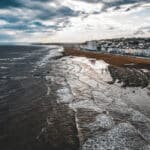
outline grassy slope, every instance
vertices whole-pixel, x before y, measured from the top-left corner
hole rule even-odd
[[[92,58],[101,59],[108,63],[112,65],[119,66],[124,66],[125,64],[129,64],[134,63],[136,67],[144,68],[142,67],[150,69],[150,59],[139,58],[135,57],[128,56],[124,56],[109,54],[103,54],[95,52],[86,51],[82,51],[74,49],[69,48],[65,48],[65,54],[68,55],[78,56]]]

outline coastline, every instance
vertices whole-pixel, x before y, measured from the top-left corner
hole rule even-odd
[[[27,60],[13,59],[17,64],[21,65],[21,61],[26,62],[27,67],[24,73],[25,69],[23,66],[23,75],[29,74],[28,78],[17,78],[9,80],[9,84],[13,89],[16,85],[21,93],[12,93],[9,98],[10,100],[9,104],[11,111],[9,117],[15,113],[19,114],[11,118],[7,124],[3,127],[9,128],[8,136],[3,138],[3,150],[10,147],[14,149],[18,147],[23,150],[28,148],[40,150],[43,148],[46,150],[50,149],[55,150],[79,150],[79,149],[83,150],[102,149],[111,149],[112,147],[121,149],[126,147],[130,149],[143,149],[150,146],[149,139],[150,141],[150,103],[149,99],[150,95],[149,78],[149,69],[142,70],[141,68],[132,68],[132,66],[116,66],[108,63],[101,59],[97,60],[92,58],[75,56],[66,53],[66,51],[62,51],[62,47],[52,48],[48,47],[45,49],[33,52],[29,50],[30,54]],[[33,68],[30,73],[28,66],[31,59],[36,61],[32,62]],[[112,63],[115,61],[110,59]],[[18,74],[14,74],[16,78]],[[13,107],[15,103],[16,107]]]
[[[125,67],[126,64],[135,64],[134,66],[138,68],[142,68],[144,67],[146,69],[150,69],[150,59],[144,58],[135,57],[131,56],[125,56],[112,54],[100,53],[92,51],[80,50],[73,48],[65,48],[64,46],[64,53],[67,55],[77,56],[81,57],[94,58],[98,60],[101,59],[105,61],[107,63],[111,65],[117,66],[120,67]]]

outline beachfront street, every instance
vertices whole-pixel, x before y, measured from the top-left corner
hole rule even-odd
[[[149,150],[150,148],[150,108],[150,94],[149,87],[141,88],[143,87],[122,87],[122,83],[117,83],[109,84],[113,81],[108,68],[108,64],[101,60],[97,61],[81,57],[63,56],[65,57],[55,58],[50,60],[49,63],[50,68],[49,73],[46,77],[46,80],[48,89],[47,94],[52,95],[50,90],[53,84],[58,88],[55,88],[57,105],[61,106],[65,106],[74,112],[75,124],[77,131],[77,136],[79,140],[80,146],[82,150],[97,150],[116,149],[121,150],[126,149],[135,150]],[[49,116],[47,128],[53,125],[53,120]],[[61,52],[55,50],[56,54]],[[63,116],[66,118],[69,116]]]

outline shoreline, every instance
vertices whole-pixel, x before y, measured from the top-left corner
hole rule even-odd
[[[8,86],[6,82],[2,82],[2,86],[8,95],[10,96],[3,99],[9,108],[9,114],[7,109],[4,109],[2,119],[4,118],[3,124],[4,124],[1,143],[3,143],[2,148],[5,149],[15,149],[16,147],[23,150],[27,148],[41,150],[41,149],[50,150],[48,149],[57,150],[67,149],[72,150],[91,150],[96,148],[99,149],[111,149],[111,147],[117,148],[142,149],[148,146],[150,137],[150,103],[149,99],[150,93],[149,83],[150,75],[150,71],[145,69],[140,69],[125,67],[119,67],[110,65],[102,60],[91,59],[91,58],[71,56],[62,51],[62,47],[52,49],[48,48],[44,50],[26,51],[24,55],[32,53],[29,58],[25,56],[25,60],[15,60],[19,65],[10,68],[13,72],[10,74],[16,77],[19,75],[28,75],[27,79],[17,78],[17,80],[9,79]],[[19,52],[14,57],[19,57],[20,48],[13,52]],[[9,124],[5,120],[6,116],[4,114],[8,114],[9,120]],[[27,65],[18,67],[23,62]],[[13,90],[13,94],[9,92],[9,88]],[[33,68],[28,64],[32,62]],[[5,128],[10,129],[5,131]],[[125,144],[123,139],[125,139],[126,143]]]

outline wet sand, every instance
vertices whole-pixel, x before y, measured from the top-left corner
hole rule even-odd
[[[48,47],[33,51],[31,47],[13,47],[9,47],[8,53],[6,56],[10,55],[11,57],[7,61],[4,54],[2,61],[3,65],[7,65],[8,69],[2,70],[1,74],[0,85],[0,126],[0,148],[4,150],[43,150],[41,149],[48,150],[50,149],[55,150],[62,150],[62,148],[66,150],[79,150],[79,141],[77,135],[77,131],[76,127],[74,111],[67,106],[63,104],[58,104],[56,90],[62,86],[57,84],[46,80],[46,76],[50,73],[52,75],[51,71],[53,63],[47,64],[49,59],[56,58],[57,54],[55,55],[55,50]],[[20,52],[20,49],[25,49],[24,51]],[[21,53],[25,53],[23,57]],[[25,55],[27,58],[23,59]],[[14,56],[16,58],[14,61]],[[17,50],[13,49],[16,48]]]
[[[4,117],[1,125],[3,133],[1,135],[0,146],[5,150],[35,150],[49,149],[54,150],[104,150],[108,149],[113,150],[117,149],[122,150],[128,149],[131,150],[149,150],[150,146],[150,100],[150,91],[149,84],[143,87],[134,85],[130,87],[126,86],[124,87],[122,82],[117,82],[120,76],[118,72],[115,82],[112,74],[117,71],[115,69],[109,70],[110,64],[109,64],[102,60],[94,60],[90,58],[64,55],[64,53],[60,47],[50,50],[46,56],[40,62],[38,67],[29,75],[27,79],[9,80],[9,86],[16,87],[18,93],[11,94],[11,97],[3,98],[1,102],[4,101],[6,110],[5,115],[9,115]],[[149,73],[149,69],[145,70]]]

